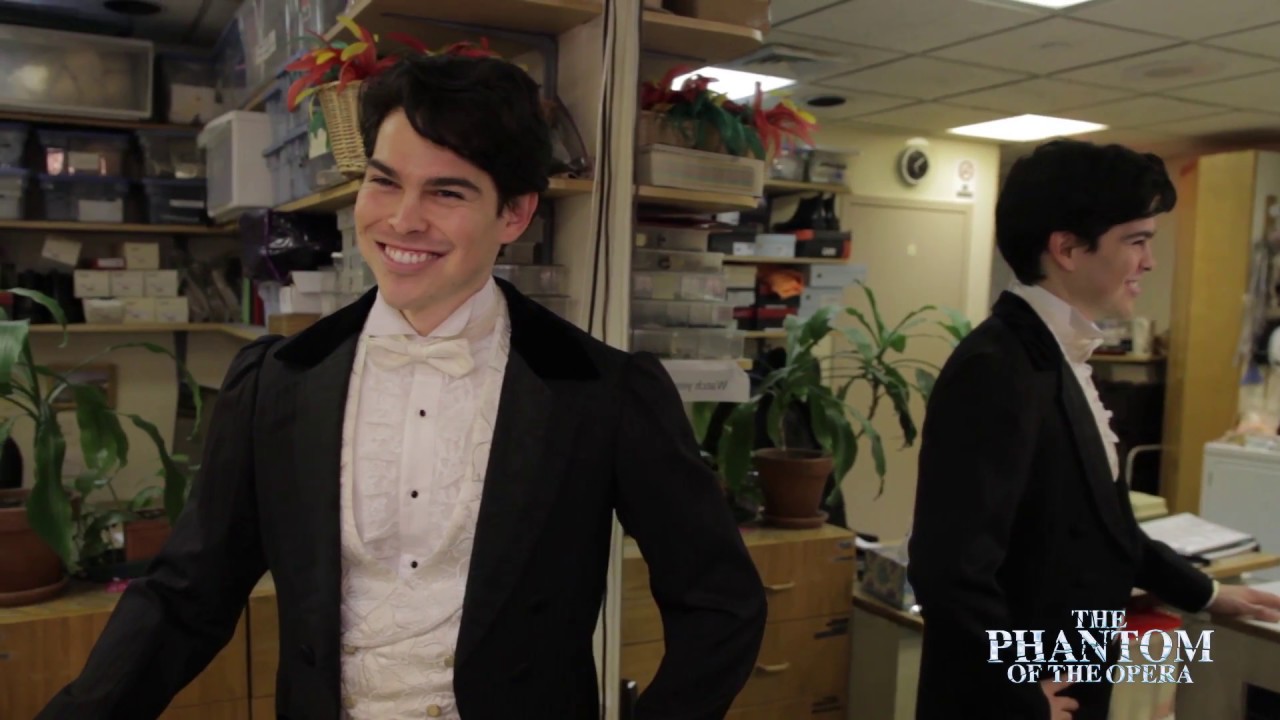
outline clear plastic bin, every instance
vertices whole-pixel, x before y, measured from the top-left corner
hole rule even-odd
[[[0,25],[0,84],[0,106],[48,114],[143,120],[152,116],[153,43],[145,40],[109,37],[105,35],[51,30],[31,26]]]
[[[37,135],[45,156],[44,172],[50,175],[92,175],[120,177],[124,175],[124,159],[129,147],[129,135],[120,133],[37,129]]]
[[[205,161],[197,143],[198,130],[194,128],[190,131],[174,129],[151,129],[138,131],[138,139],[143,151],[145,176],[154,178],[201,179],[205,177]]]
[[[17,168],[0,167],[0,220],[17,220],[23,218],[25,193],[29,171]]]
[[[291,173],[281,146],[276,146],[267,150],[264,155],[271,178],[273,205],[278,205],[292,201]]]
[[[632,296],[637,299],[721,302],[726,299],[727,286],[724,272],[703,272],[699,273],[660,271],[634,271],[632,277]]]
[[[720,270],[723,266],[724,253],[672,250],[650,249],[637,248],[633,252],[632,269],[637,270],[662,270],[699,272]]]
[[[633,327],[640,328],[695,327],[726,328],[734,324],[733,305],[725,303],[655,300],[633,300],[631,306]]]
[[[57,221],[106,222],[123,222],[124,212],[124,203],[129,191],[129,180],[121,177],[90,175],[41,175],[39,181],[43,196],[45,209],[45,219]]]
[[[545,265],[519,265],[503,264],[494,266],[493,275],[510,282],[522,293],[528,295],[567,295],[567,271],[563,266]]]
[[[17,122],[0,122],[0,167],[22,167],[26,141],[30,131],[30,127],[27,123]]]
[[[307,161],[306,157],[307,139],[305,132],[296,132],[279,143],[273,144],[263,153],[271,174],[275,204],[285,203],[309,194],[311,185],[307,172]]]
[[[233,20],[226,27],[215,45],[213,53],[215,98],[221,108],[240,107],[248,97],[248,88],[247,69],[245,59],[245,51],[239,22]]]
[[[149,222],[153,224],[204,224],[207,184],[204,179],[187,179],[143,178],[143,183],[147,200]]]
[[[158,95],[161,99],[161,114],[169,123],[180,124],[202,125],[215,117],[219,112],[217,67],[215,58],[186,53],[162,52],[159,56],[159,78],[160,86]]]
[[[663,358],[684,359],[729,359],[742,357],[745,349],[745,335],[742,331],[727,329],[709,329],[682,328],[678,329],[634,329],[631,333],[631,352],[649,352]]]

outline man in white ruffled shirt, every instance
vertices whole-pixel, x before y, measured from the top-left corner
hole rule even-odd
[[[676,388],[656,357],[609,348],[492,274],[500,248],[522,236],[537,209],[554,155],[537,85],[519,67],[493,58],[416,56],[363,83],[360,112],[368,163],[354,211],[359,246],[378,287],[294,337],[264,337],[239,352],[220,391],[198,481],[170,541],[149,572],[126,590],[81,675],[52,701],[41,719],[154,719],[231,637],[250,589],[270,570],[279,606],[280,663],[273,692],[276,716],[296,720],[587,720],[600,717],[594,641],[603,596],[615,513],[644,555],[664,630],[665,657],[635,707],[636,719],[720,720],[753,670],[764,631],[764,589],[712,471],[704,464]]]
[[[1050,646],[1060,631],[1078,638],[1073,611],[1124,610],[1136,586],[1185,611],[1279,619],[1280,597],[1240,586],[1218,585],[1167,546],[1147,538],[1134,518],[1124,478],[1120,478],[1115,433],[1093,382],[1089,359],[1102,340],[1097,320],[1131,317],[1143,275],[1155,265],[1152,247],[1159,215],[1173,210],[1177,193],[1160,159],[1118,146],[1099,146],[1079,141],[1056,141],[1043,145],[1013,165],[996,206],[996,243],[1018,280],[999,297],[990,316],[960,343],[940,373],[927,408],[923,429],[909,572],[925,621],[917,719],[988,717],[1004,720],[1105,720],[1112,686],[1107,682],[1071,684],[1050,676],[1018,684],[1009,679],[1007,663],[991,662],[987,631],[1040,630]]]

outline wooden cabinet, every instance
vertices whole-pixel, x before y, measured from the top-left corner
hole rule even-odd
[[[813,530],[743,529],[745,541],[767,591],[769,610],[765,634],[753,674],[736,700],[728,717],[733,720],[798,719],[808,717],[841,717],[846,711],[850,656],[849,624],[855,553],[852,532],[829,526]],[[648,587],[649,570],[632,539],[624,545],[621,638],[621,676],[636,681],[641,693],[656,673],[664,652],[661,619]]]
[[[98,584],[73,588],[56,600],[32,606],[0,609],[0,718],[7,720],[30,720],[41,710],[51,697],[79,674],[118,600],[119,594],[106,592]],[[249,720],[246,620],[242,617],[231,640],[203,672],[175,697],[161,720]]]

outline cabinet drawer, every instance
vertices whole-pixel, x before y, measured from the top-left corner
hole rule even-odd
[[[255,594],[249,598],[247,609],[248,621],[248,672],[250,697],[255,699],[275,695],[279,652],[278,612],[277,597],[273,594]]]
[[[733,705],[735,709],[794,700],[804,701],[806,707],[836,703],[842,705],[847,693],[850,657],[848,614],[838,616],[769,623],[766,628],[761,650],[752,675]],[[660,640],[622,646],[620,676],[636,681],[641,693],[652,680],[663,657],[665,643]]]

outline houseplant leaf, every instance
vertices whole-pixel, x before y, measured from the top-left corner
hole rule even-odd
[[[737,405],[724,423],[718,448],[717,465],[731,488],[736,490],[741,487],[750,467],[755,437],[755,418],[758,402],[752,400]]]
[[[67,321],[65,313],[61,306],[54,300],[48,296],[40,292],[23,288],[8,288],[7,292],[33,300],[49,311],[53,318],[63,329],[61,340],[58,347],[65,347],[68,337],[66,329]]]
[[[81,451],[88,467],[106,475],[127,464],[128,440],[118,419],[108,406],[105,394],[96,386],[73,384],[71,388],[75,396],[77,422],[80,432]]]
[[[915,374],[918,388],[922,396],[927,402],[932,392],[936,381],[936,377],[928,371],[922,368],[915,368]]]
[[[54,550],[72,574],[79,569],[79,560],[74,539],[71,501],[61,485],[63,463],[65,456],[65,441],[55,413],[41,414],[36,424],[34,440],[35,452],[34,483],[26,505],[28,522],[35,531]]]
[[[904,447],[912,445],[917,435],[917,429],[912,417],[909,403],[910,399],[910,385],[897,369],[889,365],[884,365],[883,371],[888,381],[885,385],[885,389],[893,404],[904,438]]]
[[[22,357],[28,340],[29,324],[26,320],[14,321],[0,321],[0,396],[10,396],[13,391],[12,377],[15,366]]]
[[[155,425],[137,415],[131,414],[124,414],[137,427],[141,429],[151,438],[159,453],[164,477],[164,502],[166,513],[172,526],[176,524],[185,503],[188,480],[186,471],[172,458],[165,447],[164,441]]]

